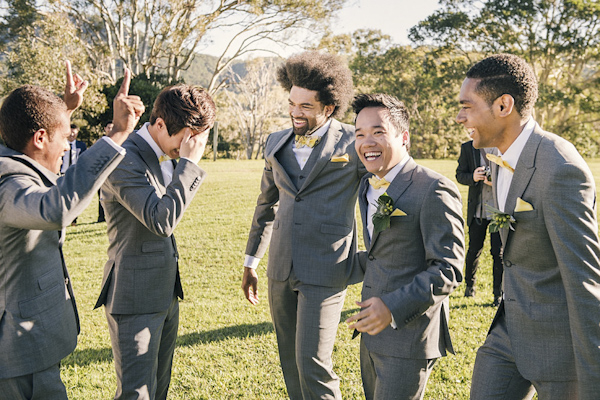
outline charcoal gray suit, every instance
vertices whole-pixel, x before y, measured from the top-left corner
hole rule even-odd
[[[265,148],[265,167],[246,251],[247,255],[261,258],[270,244],[267,274],[269,281],[269,303],[278,341],[279,354],[289,397],[293,399],[340,399],[339,380],[332,369],[331,355],[345,295],[346,285],[362,280],[362,270],[353,263],[357,239],[356,233],[355,210],[359,181],[365,171],[354,149],[354,127],[332,120],[328,131],[314,149],[304,168],[300,169],[292,149],[294,135],[291,129],[273,133],[268,138]]]
[[[393,314],[397,329],[388,326],[377,335],[361,334],[361,370],[366,399],[391,400],[421,398],[427,379],[414,370],[414,360],[421,360],[424,369],[433,360],[446,355],[448,351],[454,353],[449,331],[449,304],[448,295],[462,282],[462,267],[464,260],[464,235],[461,197],[455,184],[440,174],[418,165],[411,157],[385,191],[393,199],[394,207],[407,215],[390,217],[390,227],[374,235],[369,239],[367,224],[369,174],[362,179],[359,194],[359,202],[367,251],[359,253],[360,264],[365,270],[362,294],[363,301],[373,297],[379,297]]]
[[[143,398],[165,398],[167,394],[178,323],[178,298],[184,298],[178,267],[178,252],[173,232],[197,191],[206,173],[192,161],[181,159],[175,166],[171,183],[165,187],[160,166],[155,152],[139,134],[132,134],[124,144],[127,154],[121,165],[111,174],[102,188],[102,200],[105,211],[109,241],[108,255],[109,259],[104,268],[102,288],[96,307],[104,305],[110,331],[118,383],[116,398],[136,398],[140,392]],[[148,347],[142,352],[138,347],[141,341]]]
[[[62,177],[57,175],[22,153],[0,146],[0,380],[35,373],[56,365],[75,348],[79,329],[79,323],[72,287],[63,257],[62,248],[65,227],[88,206],[104,180],[123,158],[116,148],[105,140],[101,140],[80,156],[79,162]],[[4,391],[0,395],[4,398],[20,398]],[[45,398],[57,398],[49,393],[45,393]]]
[[[504,263],[504,299],[491,326],[486,342],[478,351],[473,378],[471,394],[473,399],[530,398],[534,385],[540,399],[598,399],[600,387],[600,248],[595,210],[596,191],[593,177],[589,168],[572,144],[553,134],[544,131],[537,125],[525,145],[515,168],[504,211],[514,217],[513,229],[501,229]],[[530,204],[533,210],[519,212],[515,211],[518,198]],[[497,177],[498,167],[493,165],[492,176]],[[496,179],[492,179],[496,199]],[[500,397],[499,392],[509,393],[507,397]]]

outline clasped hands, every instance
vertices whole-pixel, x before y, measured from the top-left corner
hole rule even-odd
[[[345,321],[348,325],[349,330],[355,329],[360,332],[368,333],[370,335],[376,335],[389,326],[392,321],[391,311],[379,297],[372,297],[364,301],[355,303],[362,308],[360,312],[352,316]]]

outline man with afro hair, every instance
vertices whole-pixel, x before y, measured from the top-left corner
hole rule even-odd
[[[264,152],[265,166],[261,183],[261,193],[258,198],[247,245],[242,288],[248,301],[255,305],[258,301],[258,280],[255,268],[270,244],[267,272],[268,280],[268,297],[277,339],[281,365],[289,397],[293,399],[341,399],[339,380],[332,367],[332,351],[348,284],[357,283],[362,279],[362,269],[353,262],[357,242],[355,212],[359,182],[365,171],[354,150],[354,128],[335,119],[343,114],[353,95],[352,75],[344,62],[332,55],[311,51],[292,56],[278,70],[278,80],[289,93],[289,111],[292,127],[269,135]]]
[[[500,232],[503,245],[504,277],[504,295],[485,342],[478,351],[474,368],[471,391],[471,400],[515,399],[531,399],[536,391],[540,400],[557,399],[598,399],[600,388],[600,248],[595,210],[596,189],[591,171],[573,145],[555,134],[544,131],[533,118],[533,109],[538,93],[537,81],[532,68],[522,59],[513,55],[501,54],[489,57],[476,64],[468,71],[460,92],[461,109],[456,119],[469,131],[475,148],[497,147],[499,157],[492,157],[492,183],[496,208],[513,221],[503,223]]]

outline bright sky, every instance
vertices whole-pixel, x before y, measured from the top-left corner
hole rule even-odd
[[[392,37],[395,43],[404,45],[409,44],[408,35],[409,29],[439,8],[438,0],[348,0],[347,6],[338,15],[337,21],[331,28],[334,34],[351,33],[358,29],[364,28],[369,29],[378,29]],[[211,35],[215,43],[204,49],[198,49],[203,53],[218,55],[222,52],[230,36],[225,32]],[[289,49],[279,54],[286,56],[298,51],[298,49]]]

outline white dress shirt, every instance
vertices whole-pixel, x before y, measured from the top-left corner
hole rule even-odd
[[[535,119],[530,118],[519,135],[504,154],[499,153],[503,160],[509,163],[512,168],[516,169],[519,158],[528,140],[536,125]],[[507,196],[512,182],[513,172],[503,167],[499,167],[496,186],[499,210],[504,213]]]
[[[136,133],[143,138],[149,145],[155,153],[158,160],[162,156],[167,156],[160,148],[156,143],[150,134],[148,130],[149,123],[145,123]],[[162,173],[165,186],[168,186],[172,180],[173,173],[174,169],[173,164],[170,159],[160,163],[159,162]]]

